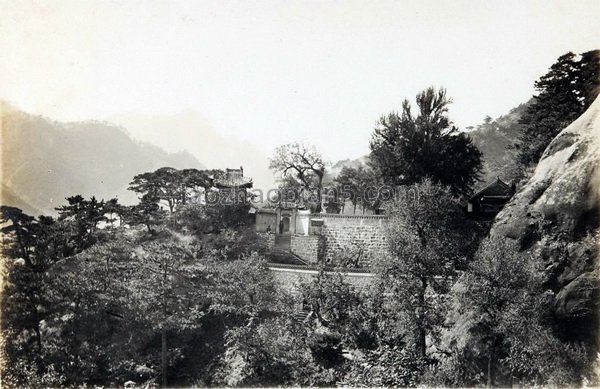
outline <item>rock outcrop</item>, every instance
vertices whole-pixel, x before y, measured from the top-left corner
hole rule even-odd
[[[552,291],[554,298],[554,319],[560,334],[567,340],[582,340],[589,344],[598,346],[599,275],[598,266],[598,241],[600,221],[600,101],[598,97],[585,113],[560,133],[546,149],[531,179],[516,194],[513,198],[497,216],[490,233],[494,239],[514,239],[519,243],[522,250],[530,252],[534,258],[542,262],[547,288]]]

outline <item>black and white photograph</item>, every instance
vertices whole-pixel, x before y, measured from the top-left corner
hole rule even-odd
[[[600,0],[0,0],[0,388],[162,388],[247,387],[592,388],[600,386]]]

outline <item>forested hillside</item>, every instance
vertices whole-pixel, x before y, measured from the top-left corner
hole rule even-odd
[[[524,103],[512,109],[506,114],[494,119],[488,116],[484,120],[484,122],[476,126],[473,130],[468,132],[474,143],[483,155],[483,168],[481,178],[481,185],[483,186],[499,177],[504,181],[509,183],[516,179],[519,175],[519,167],[516,160],[517,152],[513,147],[515,140],[520,134],[522,125],[520,124],[520,120],[529,103]]]

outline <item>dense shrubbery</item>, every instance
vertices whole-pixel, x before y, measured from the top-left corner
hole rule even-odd
[[[487,239],[482,245],[476,259],[453,287],[451,294],[451,309],[446,318],[447,327],[441,339],[441,348],[446,352],[428,372],[426,380],[429,384],[446,386],[509,385],[515,383],[521,385],[549,384],[562,386],[580,384],[591,356],[583,344],[562,342],[554,331],[551,318],[552,306],[551,292],[543,287],[542,273],[534,260],[518,252],[516,245]]]
[[[196,205],[184,205],[171,213],[162,211],[146,198],[148,212],[141,212],[138,206],[129,208],[110,202],[111,212],[119,214],[128,225],[106,224],[104,229],[97,227],[107,221],[105,203],[76,196],[68,199],[69,205],[59,208],[59,218],[32,218],[11,207],[2,207],[3,231],[3,275],[5,282],[2,299],[2,333],[8,340],[3,345],[3,363],[2,378],[4,383],[13,385],[50,386],[90,384],[117,386],[128,380],[139,382],[159,382],[163,374],[163,366],[168,366],[166,376],[171,384],[219,384],[213,374],[225,349],[225,334],[232,329],[282,314],[285,297],[275,289],[262,257],[266,249],[252,230],[246,227],[247,211]],[[207,229],[190,235],[199,219]]]

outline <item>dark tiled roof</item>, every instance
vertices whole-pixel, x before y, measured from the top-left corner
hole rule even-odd
[[[506,184],[498,177],[497,180],[485,187],[470,198],[473,199],[484,197],[501,197],[512,196],[513,190],[510,185]]]
[[[243,176],[243,169],[226,169],[225,177],[216,178],[214,181],[215,186],[223,188],[239,187],[240,188],[249,188],[253,186],[252,178]]]

